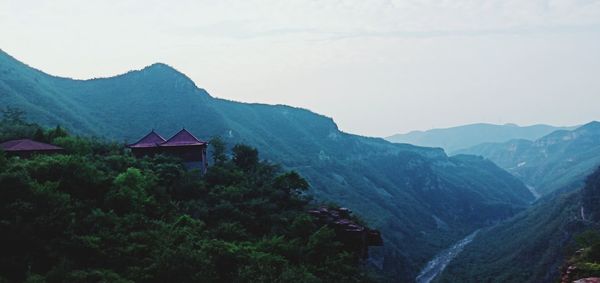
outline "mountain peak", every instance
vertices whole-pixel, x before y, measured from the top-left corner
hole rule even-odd
[[[185,74],[179,71],[172,66],[169,65],[164,63],[158,62],[145,67],[140,70],[139,71],[143,73],[149,73],[147,72],[158,74],[167,74],[185,77],[185,78],[189,79]]]
[[[142,69],[145,70],[145,69],[152,70],[166,70],[178,72],[175,68],[165,63],[160,62],[154,63]]]
[[[172,66],[161,62],[157,62],[138,70],[133,70],[119,76],[132,77],[136,77],[140,79],[154,83],[159,83],[174,84],[176,88],[183,89],[192,90],[199,89],[205,92],[203,89],[197,87],[194,81],[182,72],[178,70]]]
[[[600,131],[600,122],[598,121],[592,121],[576,129],[576,131]]]

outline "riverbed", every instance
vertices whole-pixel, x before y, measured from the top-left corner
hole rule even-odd
[[[437,276],[443,272],[446,267],[464,248],[467,245],[475,238],[479,230],[476,230],[463,239],[457,242],[449,248],[437,254],[433,259],[428,262],[415,279],[417,283],[429,283]]]

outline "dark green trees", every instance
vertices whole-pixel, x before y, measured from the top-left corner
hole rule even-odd
[[[243,145],[234,146],[231,160],[227,156],[224,145],[213,142],[215,162],[204,177],[194,171],[188,171],[176,160],[162,156],[151,158],[135,159],[118,147],[62,134],[58,129],[36,133],[68,149],[69,155],[35,156],[29,159],[6,158],[0,153],[0,266],[0,281],[61,282],[329,282],[334,281],[355,282],[368,280],[358,263],[357,256],[335,241],[335,234],[330,228],[318,226],[306,212],[308,201],[303,192],[308,189],[308,183],[295,172],[282,172],[278,167],[260,160],[256,149]]]
[[[600,168],[597,170],[587,178],[586,185],[583,191],[583,195],[582,195],[584,211],[586,215],[590,220],[600,222]]]

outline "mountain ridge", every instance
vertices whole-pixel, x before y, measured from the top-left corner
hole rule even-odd
[[[592,172],[600,163],[600,122],[592,121],[572,130],[559,130],[551,133],[534,141],[524,140],[513,140],[503,143],[486,143],[462,150],[456,153],[479,155],[491,160],[501,167],[518,177],[528,185],[535,187],[538,192],[545,194],[558,190],[577,187],[573,184],[581,185],[586,176]]]
[[[543,124],[538,124],[526,126],[519,126],[515,124],[505,124],[501,125],[486,123],[476,123],[446,128],[439,128],[422,131],[413,131],[403,134],[398,134],[387,137],[386,140],[393,142],[408,143],[424,146],[437,147],[444,148],[450,155],[462,149],[474,146],[479,144],[493,142],[502,142],[517,138],[527,139],[529,140],[538,138],[559,129],[571,129],[574,127],[559,127]]]
[[[382,139],[358,136],[342,132],[332,118],[291,106],[241,103],[212,97],[204,90],[162,65],[156,65],[147,72],[135,71],[113,77],[93,80],[73,80],[48,76],[30,76],[31,70],[26,65],[8,64],[0,60],[0,103],[23,109],[33,121],[46,126],[62,125],[76,134],[91,136],[100,136],[119,141],[136,141],[152,128],[164,135],[168,135],[184,127],[199,137],[221,136],[228,144],[245,143],[258,148],[265,159],[280,163],[286,168],[298,171],[310,182],[312,194],[321,201],[334,201],[352,209],[382,231],[386,242],[385,250],[373,254],[383,259],[383,268],[401,281],[413,280],[421,266],[438,251],[477,228],[504,219],[526,207],[533,197],[521,182],[492,163],[481,158],[449,157],[440,149],[390,143]],[[445,223],[446,230],[439,227],[439,220]]]

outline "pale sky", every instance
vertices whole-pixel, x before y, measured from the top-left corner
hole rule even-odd
[[[107,1],[55,0],[50,1],[0,0],[0,48],[24,62],[51,74],[76,78],[87,78],[111,76],[158,62],[168,63],[184,73],[213,96],[239,101],[299,106],[332,117],[344,131],[371,136],[384,136],[411,130],[445,127],[475,122],[571,125],[600,119],[600,0],[396,0],[315,0]]]

